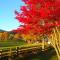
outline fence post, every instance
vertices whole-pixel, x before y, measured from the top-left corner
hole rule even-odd
[[[0,60],[2,56],[2,50],[0,50]]]
[[[42,41],[42,51],[44,51],[45,45],[44,47],[45,43],[44,38]]]
[[[12,60],[11,56],[12,52],[12,49],[10,48],[9,56],[8,60]]]

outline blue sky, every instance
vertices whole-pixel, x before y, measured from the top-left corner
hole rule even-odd
[[[20,7],[25,4],[21,1],[23,0],[0,0],[0,29],[1,29],[9,31],[15,29],[17,29],[18,26],[22,24],[18,22],[15,18],[15,13],[14,12],[15,10],[20,11]]]

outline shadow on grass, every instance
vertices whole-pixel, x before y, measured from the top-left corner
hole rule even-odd
[[[44,52],[40,52],[36,55],[32,54],[34,55],[29,55],[26,57],[20,60],[26,60],[24,59],[29,60],[58,60],[58,59],[55,52],[53,48],[51,48],[49,49],[48,50]],[[18,60],[19,60],[19,59],[18,58]]]
[[[42,51],[44,52],[40,51],[36,54],[29,54],[26,56],[22,58],[20,58],[16,56],[13,57],[12,60],[58,60],[57,55],[56,57],[56,53],[52,47],[51,47],[46,51]],[[0,60],[9,60],[7,58],[9,57],[6,57]]]

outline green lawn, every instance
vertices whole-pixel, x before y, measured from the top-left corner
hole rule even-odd
[[[58,60],[58,59],[56,55],[52,56],[52,57],[48,59],[44,59],[46,58],[39,56],[41,57],[37,57],[30,59],[33,60]]]
[[[53,56],[53,52],[52,54],[49,55],[48,53],[47,55],[43,54],[33,55],[32,57],[32,55],[23,59],[23,60],[27,59],[25,60],[58,60],[57,56],[56,55],[55,53]],[[50,53],[50,52],[49,51],[49,53]]]
[[[50,60],[58,60],[57,56],[55,55],[51,57]]]
[[[48,51],[38,53],[37,55],[31,55],[23,59],[24,60],[24,59],[29,60],[58,60],[55,50],[53,48],[49,48],[51,49],[48,49]]]
[[[15,46],[19,46],[25,44],[25,42],[21,40],[9,40],[7,41],[0,41],[0,47],[8,47]]]
[[[29,57],[25,59],[28,60],[58,60],[57,55],[56,57],[56,53],[55,55],[52,54],[52,50],[50,53],[50,51],[45,53],[48,53],[45,55],[46,54],[41,55],[43,54],[39,54],[35,56],[33,55],[32,57],[31,55],[29,59]],[[0,41],[0,48],[7,47],[16,46],[20,46],[24,44],[25,44],[25,42],[21,40],[10,40],[6,41]],[[27,45],[27,47],[29,46],[31,45]],[[33,44],[32,46],[34,46]]]

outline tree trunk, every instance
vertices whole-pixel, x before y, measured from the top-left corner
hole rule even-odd
[[[54,48],[56,52],[58,59],[60,60],[60,34],[58,29],[57,26],[54,30],[53,28],[53,34],[51,34],[51,38],[50,36],[49,40],[51,43],[51,44]]]

